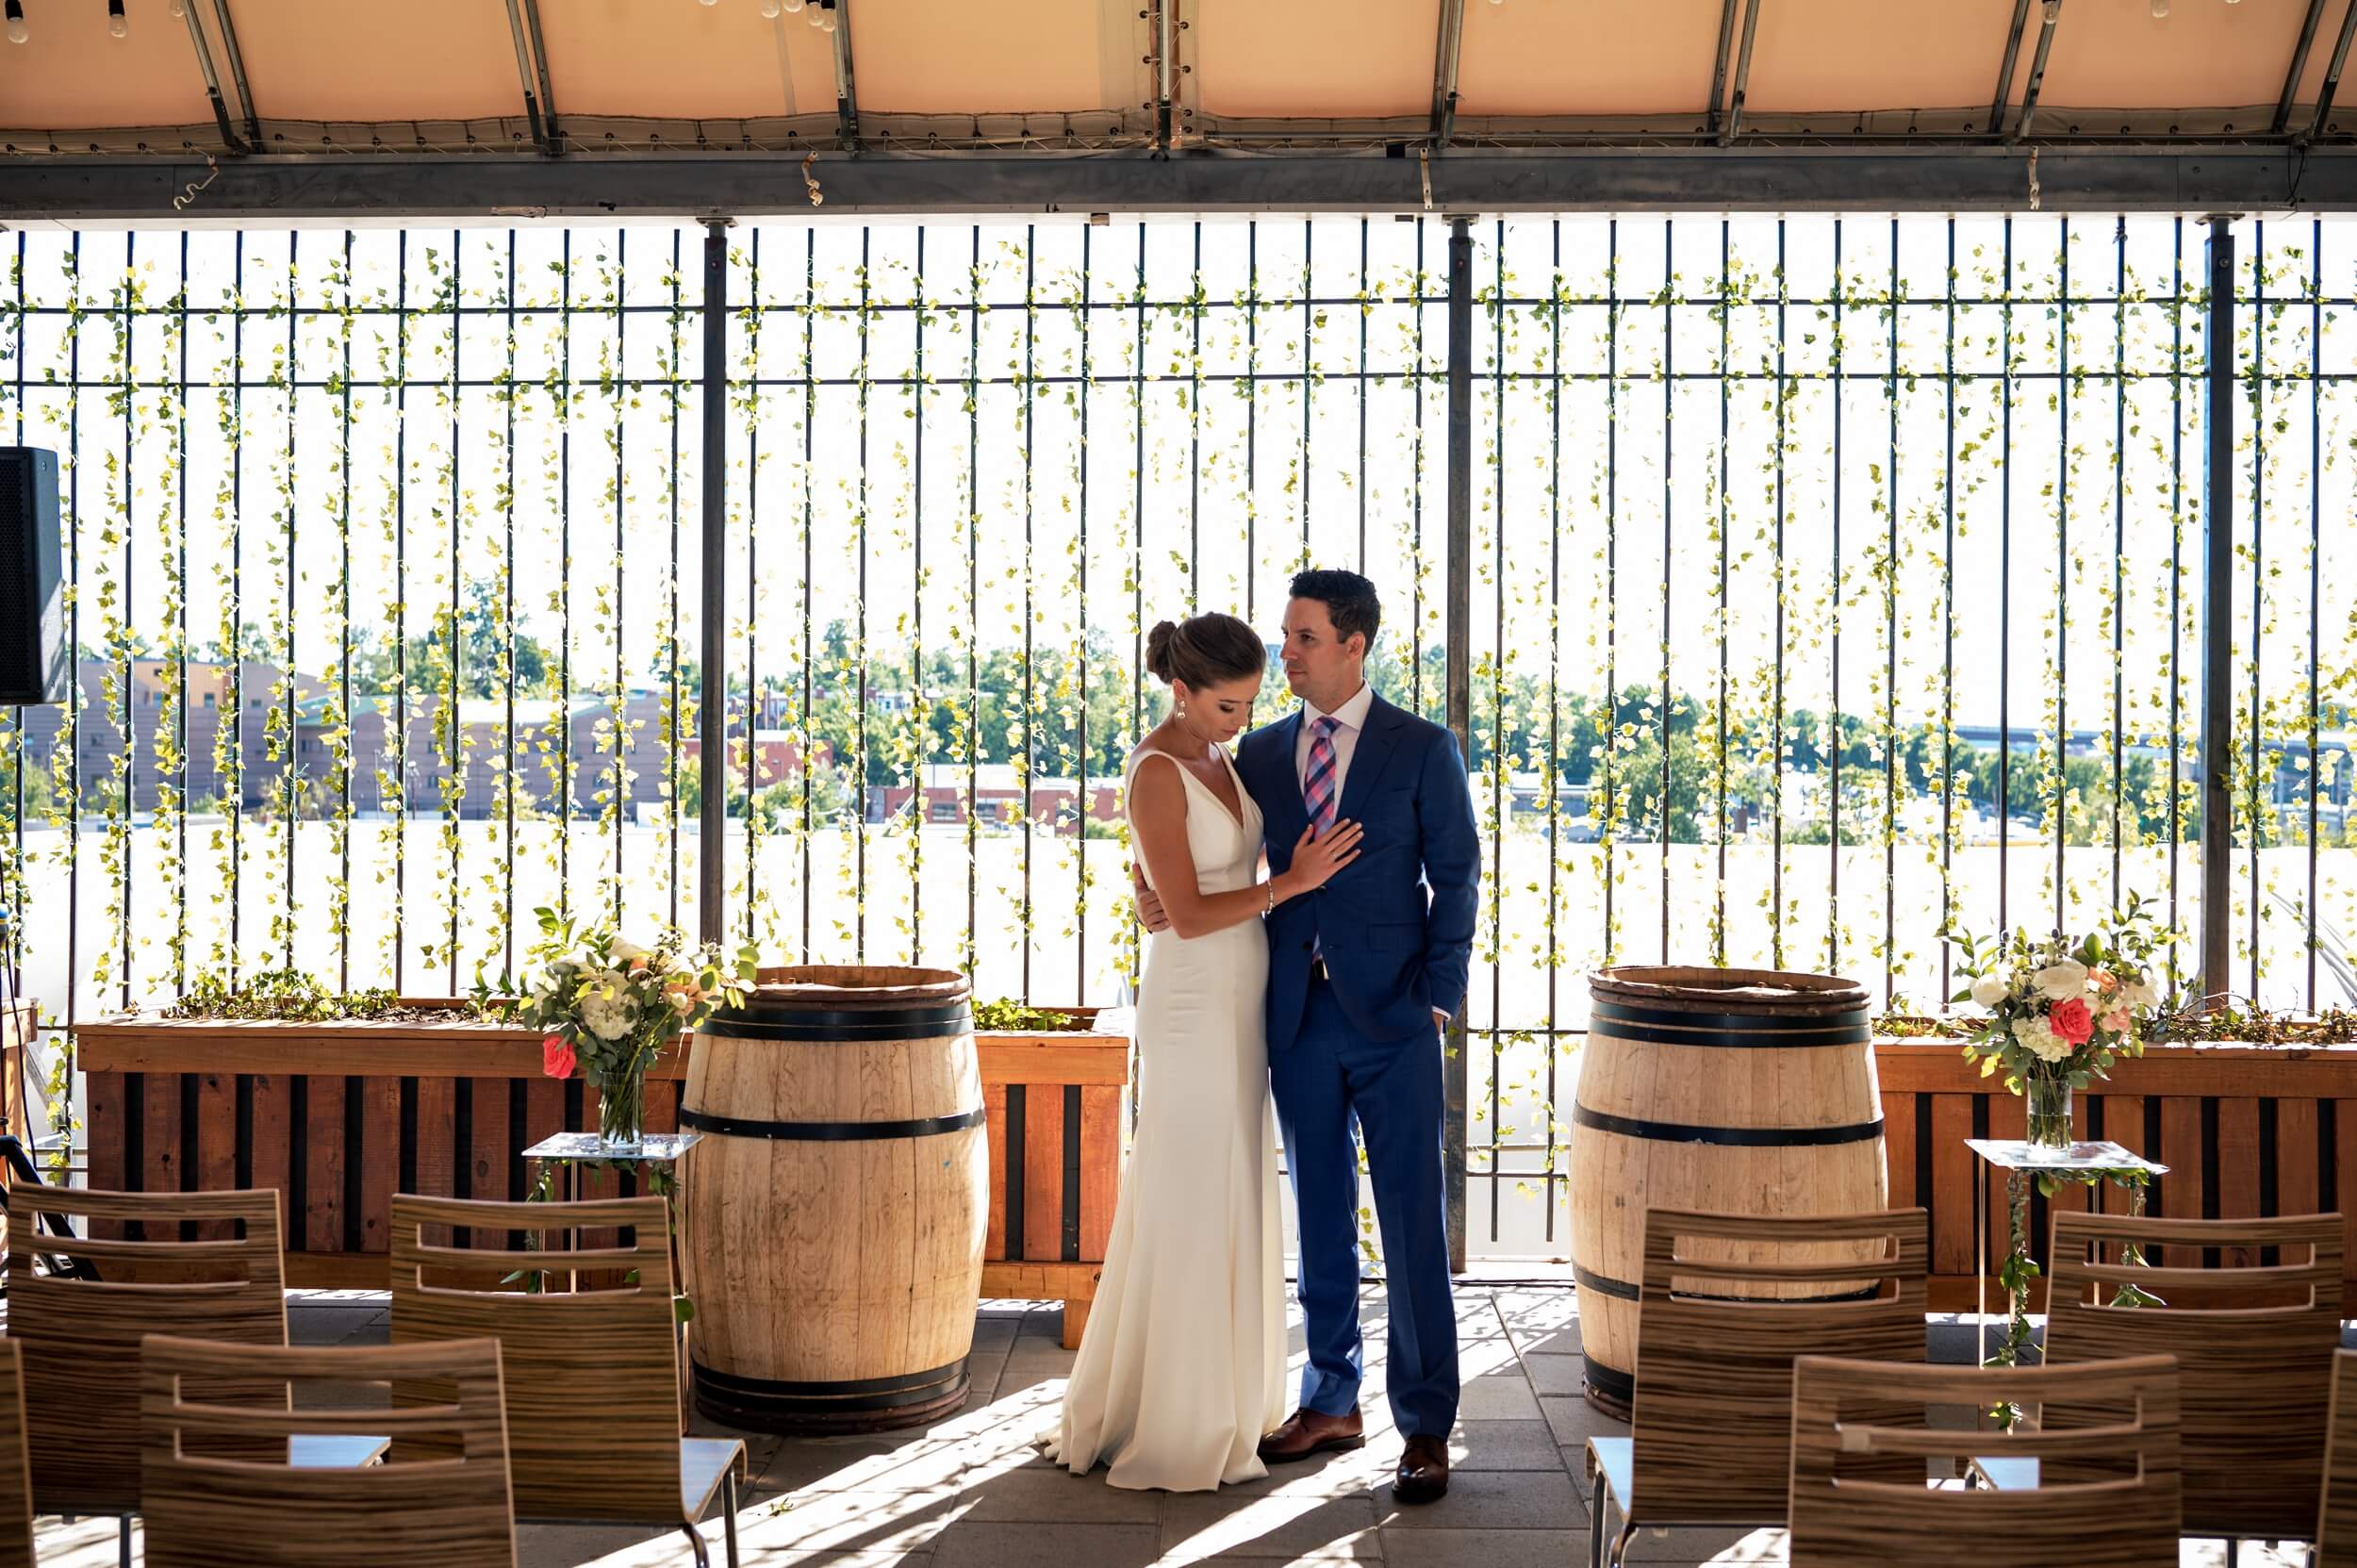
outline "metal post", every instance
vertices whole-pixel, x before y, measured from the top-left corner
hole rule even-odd
[[[1445,698],[1448,726],[1470,765],[1470,627],[1471,623],[1473,437],[1472,421],[1473,247],[1468,217],[1450,219],[1448,320],[1448,374]],[[1449,1050],[1444,1063],[1446,1108],[1444,1148],[1451,1268],[1459,1274],[1466,1268],[1466,1165],[1468,1076],[1466,1019],[1462,1009],[1448,1034]]]
[[[727,223],[716,220],[706,224],[703,318],[703,370],[701,660],[698,685],[700,759],[699,940],[710,942],[723,939],[727,770],[726,506],[727,318]]]
[[[2234,448],[2234,244],[2228,216],[2210,218],[2204,416],[2206,437],[2203,507],[2201,774],[2200,817],[2202,902],[2200,913],[2201,985],[2205,998],[2221,999],[2228,993],[2230,885],[2233,840],[2230,784]]]

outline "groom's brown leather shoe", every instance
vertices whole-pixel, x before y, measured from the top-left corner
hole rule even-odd
[[[1258,1446],[1258,1457],[1265,1463],[1283,1463],[1303,1461],[1320,1453],[1361,1448],[1365,1444],[1361,1413],[1355,1408],[1343,1415],[1328,1415],[1304,1409],[1297,1410],[1277,1428],[1262,1437]]]
[[[1394,1476],[1393,1494],[1397,1502],[1408,1505],[1428,1504],[1445,1496],[1448,1487],[1449,1461],[1445,1439],[1423,1433],[1408,1439]]]

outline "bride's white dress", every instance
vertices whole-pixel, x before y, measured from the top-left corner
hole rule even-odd
[[[1195,1492],[1264,1476],[1256,1444],[1284,1419],[1286,1349],[1277,1171],[1263,1018],[1268,949],[1257,918],[1191,940],[1168,932],[1147,936],[1137,1017],[1139,1118],[1098,1287],[1049,1454],[1080,1475],[1105,1461],[1115,1487]],[[1142,750],[1129,759],[1128,780],[1143,766],[1177,767],[1186,782],[1187,835],[1200,889],[1218,893],[1252,884],[1261,841],[1261,816],[1232,768],[1242,817],[1174,759]]]

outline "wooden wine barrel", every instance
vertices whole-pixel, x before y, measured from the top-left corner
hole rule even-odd
[[[1864,990],[1850,981],[1815,975],[1734,969],[1630,966],[1601,970],[1591,977],[1591,1022],[1582,1052],[1571,1146],[1570,1205],[1588,1397],[1599,1408],[1625,1420],[1634,1388],[1639,1288],[1647,1207],[1771,1216],[1858,1213],[1887,1207],[1883,1123]],[[1877,1243],[1804,1250],[1697,1243],[1687,1255],[1726,1261],[1839,1262],[1872,1255]],[[1878,1282],[1865,1276],[1854,1283],[1762,1286],[1762,1297],[1824,1299],[1871,1293]],[[1723,1281],[1695,1286],[1726,1295]]]
[[[987,1220],[988,1140],[966,980],[953,971],[881,966],[806,966],[765,971],[745,1006],[718,1014],[699,1032],[683,1096],[680,1127],[702,1133],[682,1184],[684,1274],[695,1309],[689,1351],[699,1408],[726,1425],[783,1432],[868,1430],[920,1423],[959,1406],[965,1397]]]

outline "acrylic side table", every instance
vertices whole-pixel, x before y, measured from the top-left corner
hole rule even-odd
[[[2056,1179],[2092,1185],[2113,1177],[2131,1180],[2132,1212],[2141,1213],[2144,1185],[2168,1169],[2114,1143],[2082,1141],[2059,1147],[2019,1140],[1967,1139],[1967,1147],[1981,1161],[2006,1173],[2009,1212],[2019,1214],[2026,1204],[2028,1181],[2033,1178]],[[1975,1251],[1975,1350],[1979,1364],[1988,1365],[1986,1296],[1989,1261],[1986,1180],[1977,1177],[1973,1182]],[[2018,1226],[2009,1231],[2014,1257],[2025,1256],[2031,1244]],[[2009,1324],[2018,1306],[2009,1294],[2007,1304]]]

